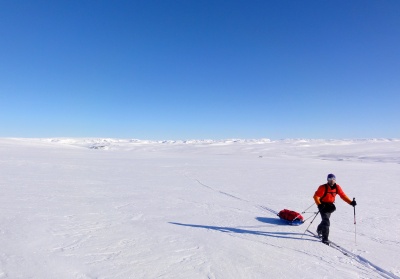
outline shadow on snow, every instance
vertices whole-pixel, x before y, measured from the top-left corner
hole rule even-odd
[[[227,233],[246,234],[263,236],[279,238],[300,240],[303,234],[304,233],[281,232],[271,232],[252,230],[238,228],[230,227],[206,226],[208,225],[185,224],[183,223],[169,222],[170,224],[188,227],[198,228],[217,231]],[[276,224],[278,223],[271,223],[273,218],[265,218],[257,217],[256,219],[262,222],[267,223]],[[304,238],[304,240],[313,241],[317,241],[313,239]],[[275,222],[282,221],[280,220],[275,220]],[[283,223],[279,223],[280,225]]]
[[[256,221],[257,220],[261,222],[276,225],[284,226],[288,226],[288,222],[278,218],[259,217],[256,217]]]

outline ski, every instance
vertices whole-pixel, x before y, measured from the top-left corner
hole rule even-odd
[[[334,248],[342,253],[347,256],[352,256],[356,257],[357,256],[342,247],[334,242],[330,241],[327,243],[322,243],[333,248]],[[309,230],[305,230],[314,237],[320,240],[322,238],[315,233]]]

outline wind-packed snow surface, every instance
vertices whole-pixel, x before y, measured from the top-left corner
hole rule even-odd
[[[170,141],[163,142],[107,139],[0,139],[0,278],[291,278],[400,278],[400,140],[390,139],[356,140],[286,140]],[[332,214],[330,239],[343,248],[347,253],[322,244],[316,238],[304,233],[312,218],[300,226],[290,226],[274,214],[284,208],[302,212],[311,206],[303,216],[307,218],[312,217],[317,210],[312,197],[318,186],[325,183],[327,173],[333,173],[348,196],[357,200],[355,226],[353,208],[338,197],[336,201],[337,210]],[[320,221],[319,215],[309,228],[313,232]]]

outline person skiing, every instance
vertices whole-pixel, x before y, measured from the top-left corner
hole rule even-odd
[[[336,178],[334,174],[328,174],[327,179],[327,183],[319,186],[313,197],[316,204],[317,204],[322,220],[320,224],[318,225],[317,230],[318,235],[322,238],[322,243],[329,245],[329,238],[330,216],[336,209],[334,204],[336,195],[338,195],[346,202],[354,207],[357,205],[356,201],[351,199],[345,194],[340,185],[336,183]]]

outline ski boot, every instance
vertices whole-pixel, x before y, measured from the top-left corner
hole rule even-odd
[[[322,243],[326,245],[330,246],[330,240],[329,242],[328,237],[322,237]]]

